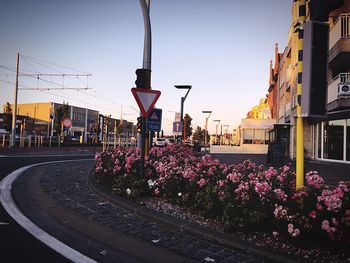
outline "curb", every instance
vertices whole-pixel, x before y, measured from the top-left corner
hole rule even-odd
[[[251,243],[231,236],[227,234],[219,232],[187,222],[184,220],[160,213],[148,208],[128,199],[111,195],[108,191],[93,181],[94,177],[93,170],[91,170],[88,175],[88,182],[89,186],[94,192],[114,205],[120,207],[141,217],[175,230],[189,234],[214,243],[235,249],[248,255],[257,256],[269,262],[273,262],[296,263],[304,260],[295,256],[283,254],[272,249],[258,247]]]

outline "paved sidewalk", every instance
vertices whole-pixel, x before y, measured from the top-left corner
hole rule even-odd
[[[54,164],[37,167],[27,172],[14,184],[13,191],[16,202],[20,208],[32,221],[57,238],[86,255],[100,262],[193,262],[197,261],[206,262],[261,262],[266,261],[293,262],[292,258],[275,251],[271,251],[255,247],[251,244],[232,238],[228,235],[214,231],[168,216],[157,214],[153,211],[131,201],[114,198],[101,192],[97,193],[88,176],[94,163],[93,161],[85,161],[77,163]]]
[[[324,180],[326,184],[333,186],[337,186],[339,181],[350,181],[350,163],[342,163],[338,162],[326,161],[310,160],[306,159],[304,165],[305,174],[310,171],[317,171]],[[266,166],[267,154],[211,154],[212,158],[217,158],[221,162],[231,164],[236,164],[245,160],[249,159],[259,165],[262,164]],[[295,162],[292,162],[291,164],[295,172]]]

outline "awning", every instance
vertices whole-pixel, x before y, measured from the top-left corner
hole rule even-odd
[[[274,124],[242,124],[238,126],[240,127],[238,128],[249,129],[269,129],[273,128]]]

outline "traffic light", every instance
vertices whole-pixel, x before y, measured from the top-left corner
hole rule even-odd
[[[151,70],[147,69],[137,69],[135,72],[137,76],[137,78],[135,82],[137,88],[150,88]]]
[[[141,133],[142,131],[142,117],[138,117],[137,120],[137,133]]]

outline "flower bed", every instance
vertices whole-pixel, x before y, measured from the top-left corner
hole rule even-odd
[[[277,235],[285,235],[298,242],[313,242],[345,247],[350,244],[350,182],[342,182],[334,189],[330,189],[324,183],[323,179],[315,170],[306,174],[306,186],[295,191],[295,174],[289,166],[284,166],[277,170],[272,167],[266,168],[262,165],[257,165],[248,160],[235,165],[223,164],[207,155],[200,158],[194,155],[190,147],[174,145],[162,148],[152,148],[145,160],[145,177],[140,177],[140,156],[138,150],[127,148],[110,149],[95,155],[96,163],[95,172],[98,180],[112,185],[112,189],[115,194],[136,198],[148,196],[162,197],[193,212],[222,223],[226,230],[234,230],[241,229],[270,231]]]

